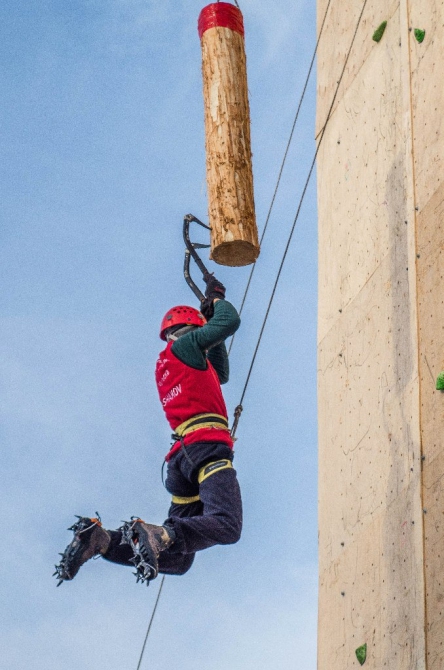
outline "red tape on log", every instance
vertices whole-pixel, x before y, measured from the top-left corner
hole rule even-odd
[[[244,36],[244,32],[243,17],[241,11],[235,6],[226,2],[217,2],[209,5],[203,8],[199,16],[198,23],[198,27],[199,37],[202,38],[203,33],[210,28],[217,27],[226,27]]]

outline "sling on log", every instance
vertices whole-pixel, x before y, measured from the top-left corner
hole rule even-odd
[[[239,9],[227,2],[217,2],[206,6],[201,12],[198,23],[199,36],[201,40],[206,142],[206,166],[209,206],[209,220],[211,228],[211,258],[219,264],[230,266],[241,266],[251,264],[257,259],[260,250],[255,217],[251,155],[250,126],[243,19]]]

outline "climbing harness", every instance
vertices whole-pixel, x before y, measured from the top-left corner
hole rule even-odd
[[[217,414],[203,413],[194,416],[180,424],[175,430],[175,434],[178,438],[183,437],[201,428],[207,428],[209,427],[221,429],[228,429],[228,420],[224,416]]]
[[[181,450],[185,458],[192,467],[195,468],[196,464],[190,456],[185,446],[184,437],[189,434],[201,428],[215,428],[219,430],[229,430],[228,419],[222,415],[211,413],[203,413],[191,417],[177,427],[171,437],[173,441],[172,448],[176,442],[180,441],[181,445]],[[162,466],[161,475],[162,473],[162,482],[165,486],[164,477],[164,469],[166,461],[164,459]]]
[[[181,450],[185,458],[192,467],[196,468],[196,464],[190,456],[184,442],[184,437],[189,434],[201,428],[214,428],[220,430],[229,430],[228,419],[222,415],[214,413],[203,413],[191,417],[177,427],[171,437],[173,441],[172,448],[176,442],[180,441],[181,445]],[[165,486],[164,475],[164,471],[166,459],[163,460],[161,471],[162,484]],[[233,435],[232,428],[229,434]],[[188,498],[185,502],[191,502]]]

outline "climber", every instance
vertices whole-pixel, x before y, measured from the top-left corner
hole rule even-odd
[[[156,381],[160,400],[169,424],[174,431],[173,444],[165,459],[167,466],[166,487],[172,496],[168,517],[161,527],[147,523],[138,517],[134,517],[117,530],[104,530],[99,517],[80,517],[72,528],[74,535],[54,573],[60,583],[73,579],[82,565],[90,558],[101,555],[106,560],[135,567],[138,581],[149,583],[159,573],[181,575],[191,568],[196,552],[218,544],[231,544],[239,541],[242,525],[242,503],[236,472],[232,465],[233,447],[221,385],[228,381],[229,369],[225,340],[239,328],[240,320],[235,308],[225,299],[225,287],[212,275],[205,273],[206,288],[202,311],[186,306],[177,306],[168,311],[161,323],[160,337],[168,343],[160,355],[156,367]]]

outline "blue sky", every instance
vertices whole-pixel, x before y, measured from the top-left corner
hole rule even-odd
[[[170,499],[160,480],[161,461],[169,446],[170,433],[158,401],[152,372],[161,344],[157,332],[162,315],[172,304],[195,302],[183,278],[182,218],[188,211],[207,221],[201,62],[196,18],[205,3],[180,0],[69,0],[26,0],[0,6],[1,150],[0,247],[0,395],[2,459],[2,571],[1,670],[64,670],[136,668],[159,581],[146,588],[135,582],[130,570],[98,560],[87,563],[74,581],[56,589],[52,574],[57,555],[70,540],[74,514],[101,514],[105,526],[113,528],[134,514],[158,524],[164,520]],[[238,545],[203,551],[186,577],[167,578],[141,668],[222,670],[314,670],[316,666],[317,531],[316,312],[317,288],[316,196],[314,179],[304,203],[245,399],[234,457],[244,498],[244,533]],[[315,5],[307,0],[243,0],[248,68],[257,220],[262,230],[315,43]],[[239,400],[272,287],[314,152],[315,82],[312,78],[231,356],[231,382],[223,389],[231,413]],[[227,287],[227,297],[239,307],[250,268],[228,268],[208,263]]]

